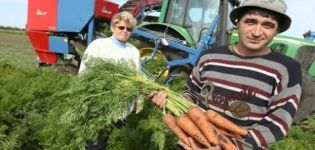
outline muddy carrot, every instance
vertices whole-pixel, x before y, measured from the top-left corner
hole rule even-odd
[[[192,121],[186,114],[181,114],[181,115],[177,117],[176,121],[179,127],[186,133],[191,137],[201,144],[207,147],[210,147],[210,145],[207,140],[206,138],[200,130]]]
[[[176,121],[175,116],[174,116],[170,114],[167,114],[163,115],[162,119],[163,121],[174,134],[185,144],[189,146],[190,146],[190,143],[188,137],[184,132],[176,123]]]
[[[220,147],[224,149],[225,150],[237,150],[237,147],[232,143],[230,139],[229,139],[225,136],[221,134],[218,135],[219,143]]]
[[[214,111],[212,110],[208,110],[206,113],[207,116],[210,121],[214,124],[219,127],[227,130],[238,134],[242,136],[248,135],[247,134],[247,130],[243,128],[242,128],[225,118]]]
[[[217,128],[210,122],[209,122],[207,117],[204,111],[199,108],[200,107],[194,106],[189,109],[187,113],[189,117],[197,126],[202,132],[210,143],[214,145],[218,145],[219,141],[217,136],[219,132]]]

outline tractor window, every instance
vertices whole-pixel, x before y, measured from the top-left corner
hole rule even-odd
[[[186,8],[187,0],[171,0],[169,3],[169,8],[168,6],[166,22],[167,23],[181,25],[183,26],[186,13]]]
[[[195,42],[199,41],[201,36],[200,35],[201,33],[206,32],[207,28],[209,28],[214,19],[218,14],[219,10],[219,0],[190,0],[188,3],[187,9],[187,13],[186,17],[184,21],[185,25],[192,36]]]
[[[189,18],[191,22],[200,22],[202,18],[202,9],[198,8],[191,8],[188,15],[189,15]]]

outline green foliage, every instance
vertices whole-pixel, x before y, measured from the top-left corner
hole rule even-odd
[[[284,149],[289,150],[309,150],[314,149],[315,145],[315,115],[313,115],[307,120],[297,125],[293,126],[290,130],[288,135],[282,140],[274,144],[270,149],[271,150],[280,150]]]
[[[46,115],[49,109],[59,101],[54,97],[54,93],[61,92],[67,87],[70,77],[66,75],[60,75],[53,71],[42,69],[18,68],[13,66],[6,60],[0,60],[0,132],[0,149],[13,149],[21,147],[25,148],[34,149],[40,148],[38,141],[37,133],[38,129],[43,128],[42,120]]]
[[[150,71],[150,73],[152,73],[154,75],[160,76],[164,74],[161,74],[165,68],[167,60],[165,60],[167,59],[159,55],[159,57],[158,57],[154,59],[153,59],[146,64],[143,65],[143,66],[145,69]]]
[[[110,29],[110,25],[109,24],[105,24],[102,26],[102,30],[104,34],[108,37],[109,37],[113,34],[112,33]]]
[[[174,149],[175,137],[170,134],[166,126],[162,123],[161,118],[162,113],[158,108],[149,102],[146,102],[144,107],[145,109],[138,114],[131,114],[127,119],[124,126],[115,129],[110,135],[108,145],[108,150],[137,150],[142,149],[159,150],[163,150]]]
[[[149,91],[163,88],[158,85],[150,86],[143,84],[148,80],[141,78],[132,78],[135,73],[129,70],[127,66],[121,70],[114,70],[118,68],[110,68],[99,65],[95,66],[94,71],[83,73],[82,75],[73,77],[68,75],[60,74],[46,68],[41,69],[21,68],[14,66],[8,60],[0,60],[0,149],[8,150],[23,149],[30,149],[34,150],[41,149],[85,149],[87,140],[95,140],[101,135],[105,134],[108,138],[107,150],[136,150],[140,149],[161,150],[169,150],[174,149],[177,140],[174,136],[163,123],[161,120],[162,111],[148,101],[144,101],[143,110],[137,114],[132,112],[126,119],[123,112],[134,98],[141,94],[146,95]],[[288,150],[303,149],[311,149],[315,147],[315,116],[312,116],[310,119],[298,125],[292,127],[287,137],[273,145],[270,149],[275,150],[290,149]],[[168,87],[178,92],[182,90],[184,82],[184,78],[176,78]],[[122,78],[129,79],[133,81],[138,81],[131,84]],[[125,75],[113,74],[113,72],[119,72]],[[110,73],[105,71],[110,69]]]
[[[168,90],[168,89],[153,82],[138,74],[133,66],[126,62],[120,62],[114,63],[111,61],[103,61],[99,59],[95,59],[90,61],[86,70],[79,76],[74,78],[69,88],[63,92],[57,95],[57,99],[64,99],[64,104],[51,109],[45,122],[46,127],[41,131],[41,135],[45,142],[44,148],[59,149],[84,149],[88,140],[96,141],[101,134],[110,135],[110,139],[125,139],[129,137],[140,136],[138,139],[149,140],[148,135],[153,135],[151,142],[141,140],[138,146],[148,142],[148,147],[162,147],[165,145],[166,137],[163,133],[167,133],[164,128],[164,132],[160,131],[162,127],[154,128],[156,124],[149,124],[155,122],[161,123],[160,116],[153,119],[148,118],[149,122],[143,121],[145,125],[134,128],[126,125],[118,129],[120,122],[126,118],[130,110],[130,104],[140,95],[148,95],[151,91],[158,90]],[[133,140],[129,139],[119,144],[114,144],[108,147],[115,149],[120,149],[122,143],[125,146],[134,144]],[[128,136],[117,136],[126,131],[133,133]],[[138,119],[132,119],[132,121],[141,121]],[[132,122],[133,127],[137,122]],[[114,143],[117,141],[112,141],[108,143]],[[128,146],[129,150],[133,146]],[[142,128],[147,126],[150,128]]]
[[[109,149],[121,149],[123,144],[124,146],[131,145],[125,148],[132,149],[130,148],[138,149],[138,146],[130,146],[139,141],[141,146],[148,146],[148,149],[158,148],[163,149],[166,144],[167,138],[167,131],[160,121],[160,116],[150,117],[144,120],[138,119],[127,120],[125,124],[132,122],[131,126],[125,125],[119,128],[122,121],[129,113],[131,103],[140,95],[146,95],[155,90],[168,90],[167,88],[152,82],[137,73],[133,67],[129,63],[123,62],[114,63],[110,61],[104,61],[97,59],[93,59],[90,63],[85,71],[78,77],[74,77],[68,89],[56,96],[57,99],[63,99],[64,103],[58,105],[50,110],[47,117],[44,121],[45,127],[38,132],[44,143],[43,147],[47,149],[85,149],[86,145],[86,141],[90,140],[95,141],[102,135],[109,137],[109,143],[116,143],[108,145]],[[140,127],[135,127],[136,122],[132,121],[137,121],[142,122]],[[119,135],[127,132],[133,133],[128,136],[121,136]],[[115,139],[123,139],[121,143],[117,144]],[[152,139],[150,143],[147,139]]]
[[[6,61],[1,61],[0,76],[1,89],[0,94],[1,99],[0,104],[1,117],[0,136],[0,149],[17,149],[21,148],[34,149],[85,149],[87,140],[94,140],[102,133],[109,134],[109,149],[126,149],[144,147],[151,149],[163,149],[172,142],[174,137],[170,136],[167,129],[160,120],[161,115],[161,111],[157,109],[150,103],[146,103],[145,109],[139,114],[132,114],[123,122],[124,114],[129,105],[138,95],[146,94],[151,91],[164,88],[157,85],[147,87],[143,83],[148,80],[136,77],[137,82],[132,84],[120,79],[124,78],[131,79],[136,73],[129,70],[127,66],[120,70],[116,70],[109,65],[95,65],[90,72],[84,72],[80,77],[71,77],[64,75],[60,75],[53,71],[44,69],[32,69],[16,68]],[[117,144],[116,138],[123,139],[123,143]],[[112,72],[120,72],[120,74],[116,74]],[[122,120],[123,126],[119,125]],[[125,73],[125,77],[120,75]],[[139,143],[135,147],[134,143]]]

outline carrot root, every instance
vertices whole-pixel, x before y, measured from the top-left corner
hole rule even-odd
[[[214,124],[219,127],[226,130],[231,131],[233,133],[235,133],[239,135],[243,136],[247,135],[247,130],[243,128],[242,128],[225,118],[214,111],[212,110],[208,110],[206,113],[207,118]]]
[[[218,128],[219,132],[225,136],[229,138],[235,138],[240,139],[241,137],[242,136],[236,133],[229,132],[224,129],[220,128]]]
[[[189,117],[197,126],[202,132],[210,143],[214,145],[218,145],[219,143],[217,135],[219,134],[219,130],[210,122],[208,120],[207,116],[206,116],[204,111],[203,111],[198,107],[195,106],[190,108],[187,113]]]
[[[232,143],[230,139],[229,139],[225,136],[221,134],[217,136],[219,137],[219,143],[220,147],[221,147],[225,150],[237,150],[238,148]]]
[[[186,133],[198,142],[203,145],[207,147],[210,147],[210,144],[208,142],[206,138],[200,130],[189,117],[186,114],[182,114],[178,117],[177,117],[176,121],[179,127]]]
[[[185,144],[189,146],[190,146],[190,143],[188,137],[181,128],[177,125],[175,116],[174,116],[170,114],[166,114],[164,115],[163,115],[162,119],[163,121],[174,134]]]

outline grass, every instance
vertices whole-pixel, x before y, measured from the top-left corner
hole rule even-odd
[[[31,44],[24,31],[10,31],[12,30],[6,31],[0,28],[0,57],[6,59],[11,60],[14,65],[17,65],[23,67],[36,67],[37,59],[36,53],[33,49]]]
[[[17,30],[3,29],[0,28],[0,33],[10,34],[21,35],[26,35],[26,32],[23,30]]]
[[[29,40],[24,31],[14,31],[10,30],[6,31],[7,30],[0,29],[0,57],[10,60],[14,65],[21,67],[36,67],[37,59],[36,53],[35,53]],[[310,120],[305,121],[298,125],[294,125],[290,130],[288,136],[284,139],[278,142],[271,147],[270,150],[311,150],[315,149],[315,115],[314,115],[308,119]],[[172,88],[178,91],[182,86],[177,85],[171,85],[171,89]],[[179,81],[178,83],[183,84],[184,82]]]

